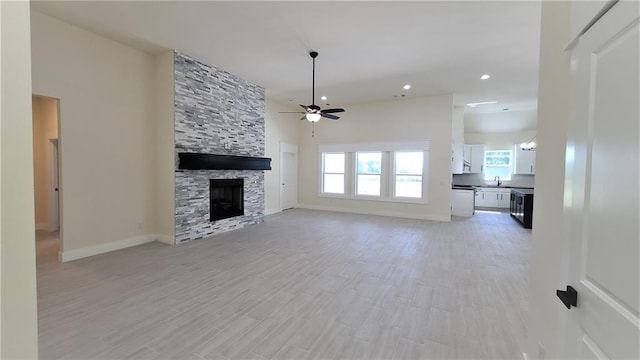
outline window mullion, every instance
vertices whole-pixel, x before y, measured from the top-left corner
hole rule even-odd
[[[346,167],[347,167],[345,177],[347,182],[346,187],[348,190],[348,196],[352,196],[356,193],[355,184],[355,179],[357,178],[355,164],[355,152],[348,152]]]

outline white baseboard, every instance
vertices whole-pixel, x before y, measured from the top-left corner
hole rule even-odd
[[[413,214],[401,212],[382,211],[372,210],[359,209],[345,208],[322,206],[305,204],[300,204],[297,208],[316,210],[339,212],[359,214],[381,216],[404,218],[424,220],[440,221],[445,222],[450,222],[451,218],[448,216],[439,216],[419,214]]]
[[[173,236],[162,234],[158,234],[154,236],[156,236],[156,240],[159,242],[164,243],[170,245],[175,245],[175,237]]]
[[[87,257],[109,252],[143,244],[155,241],[158,239],[158,235],[151,234],[149,235],[145,235],[133,237],[112,242],[72,250],[64,251],[59,254],[60,261],[67,262]]]
[[[276,213],[281,212],[282,211],[278,208],[272,208],[270,209],[266,209],[265,211],[265,215],[270,215]]]

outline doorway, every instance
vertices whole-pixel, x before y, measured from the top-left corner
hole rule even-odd
[[[36,259],[38,264],[58,261],[59,255],[62,249],[62,243],[60,227],[60,189],[59,162],[60,158],[59,145],[59,99],[36,95],[32,95],[33,150],[35,223],[36,233]]]
[[[280,199],[280,203],[281,210],[291,209],[297,207],[297,183],[298,173],[297,169],[298,155],[298,148],[297,144],[290,144],[280,142],[280,163],[281,167],[280,172],[280,182],[281,186]]]

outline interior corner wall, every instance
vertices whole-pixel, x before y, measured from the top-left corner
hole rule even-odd
[[[280,200],[281,193],[280,178],[281,167],[280,160],[280,143],[294,144],[298,144],[299,128],[303,122],[299,120],[300,115],[296,114],[281,114],[280,111],[297,111],[297,109],[293,109],[267,98],[265,102],[265,156],[272,159],[272,170],[265,172],[265,213],[268,215],[282,210]]]
[[[533,216],[534,227],[532,233],[532,252],[529,289],[530,299],[527,321],[527,330],[528,336],[524,351],[530,359],[538,359],[538,345],[543,344],[546,358],[566,358],[559,352],[562,329],[571,314],[556,297],[555,290],[565,286],[568,277],[565,257],[569,252],[569,242],[562,236],[565,163],[565,152],[567,137],[567,124],[569,116],[570,74],[570,53],[563,50],[569,39],[570,25],[570,2],[543,2],[541,21],[541,46],[538,94],[537,150],[536,157],[536,195]]]
[[[0,1],[0,56],[1,62],[0,89],[1,93],[0,100],[1,117],[0,126],[0,284],[0,359],[37,359],[38,355],[34,213],[33,172],[32,126],[31,101],[30,3],[21,1]]]
[[[175,155],[174,108],[174,51],[168,51],[155,56],[155,92],[156,156],[156,187],[155,192],[156,208],[156,231],[158,235],[158,241],[169,244],[175,244]]]
[[[31,31],[33,86],[33,93],[59,99],[59,149],[61,153],[61,229],[63,233],[63,260],[86,256],[106,251],[112,246],[123,247],[155,240],[155,202],[156,127],[154,121],[154,60],[152,56],[135,49],[37,12],[31,12]]]
[[[53,156],[51,139],[57,139],[58,135],[57,120],[57,102],[55,99],[37,96],[34,96],[32,100],[33,126],[33,144],[34,188],[35,222],[37,230],[47,230],[51,228],[53,219],[51,212],[51,189],[54,182],[53,173]]]
[[[299,202],[302,207],[360,213],[446,221],[450,221],[451,211],[451,154],[453,110],[453,94],[442,95],[354,105],[348,106],[339,121],[320,120],[315,126],[315,137],[312,137],[312,126],[308,123],[300,124],[299,171]],[[386,141],[417,141],[415,140],[430,141],[428,179],[428,204],[397,203],[376,201],[327,198],[319,197],[319,145],[331,143],[352,143]]]

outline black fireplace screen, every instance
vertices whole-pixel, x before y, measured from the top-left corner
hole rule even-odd
[[[244,179],[210,179],[210,221],[212,221],[244,215]]]

